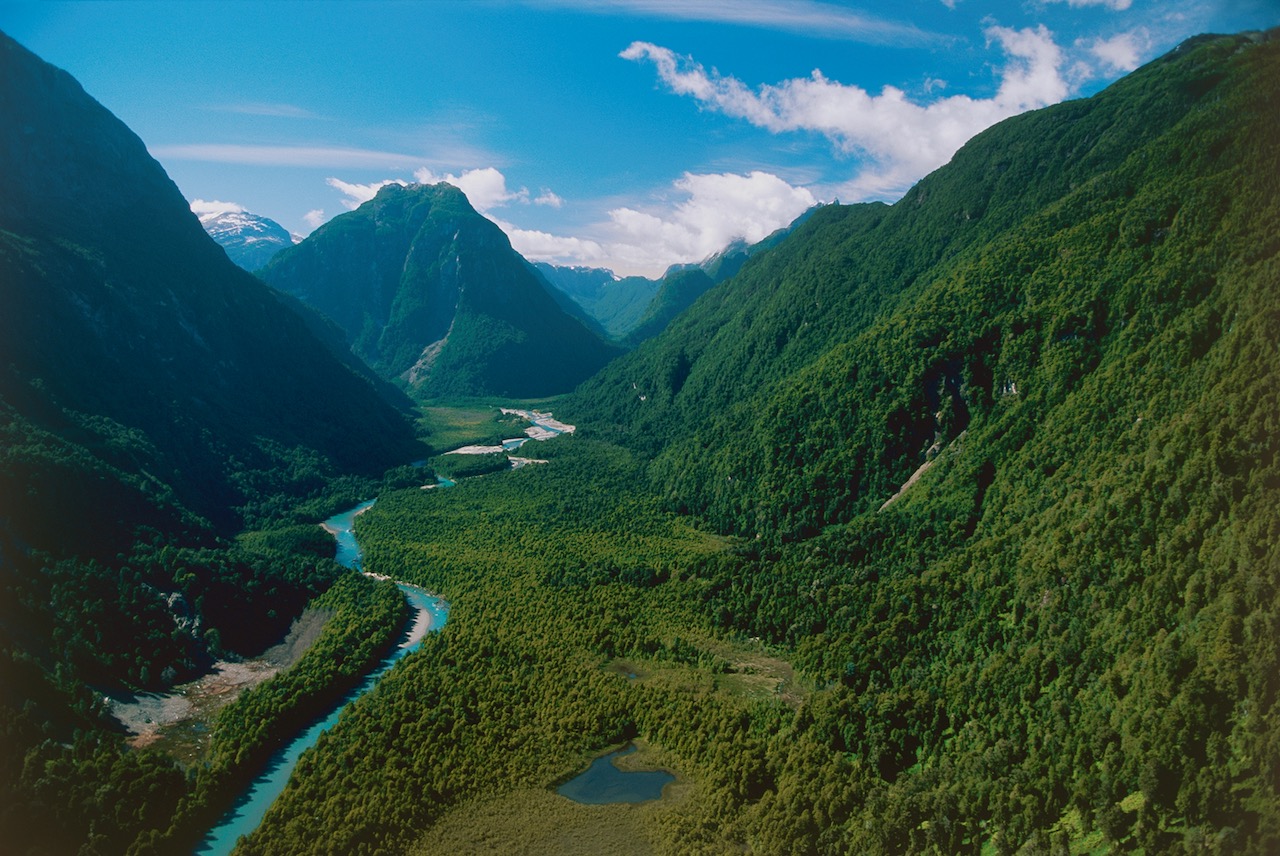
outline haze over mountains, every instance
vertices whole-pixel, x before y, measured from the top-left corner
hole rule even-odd
[[[380,492],[361,528],[370,567],[445,593],[455,604],[449,627],[341,717],[240,852],[430,852],[446,840],[496,841],[504,819],[523,837],[572,814],[546,790],[596,752],[634,740],[682,776],[683,796],[606,817],[652,851],[793,853],[1276,852],[1280,837],[1280,40],[1274,32],[1194,38],[1093,97],[1022,115],[984,131],[897,203],[822,206],[788,230],[647,285],[530,264],[450,185],[393,186],[273,257],[256,279],[229,262],[137,137],[66,75],[0,35],[0,647],[0,838],[22,852],[179,852],[277,740],[398,635],[405,611],[392,586],[336,572],[315,519]],[[161,688],[225,655],[253,654],[278,637],[311,596],[327,590],[325,634],[306,668],[230,706],[187,767],[162,752],[129,748],[107,726],[94,687]],[[546,444],[546,465],[423,491],[408,401],[391,382],[423,396],[531,396],[577,388],[554,406],[578,433]],[[631,352],[606,342],[545,291],[552,279]]]

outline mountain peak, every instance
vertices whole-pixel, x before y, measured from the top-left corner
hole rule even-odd
[[[331,219],[300,244],[282,251],[261,273],[269,284],[309,304],[343,328],[354,351],[386,378],[400,380],[428,394],[500,394],[526,397],[567,391],[604,364],[616,351],[557,305],[499,227],[476,212],[460,189],[448,184],[387,184],[357,209]]]

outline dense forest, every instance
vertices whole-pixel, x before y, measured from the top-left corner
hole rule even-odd
[[[350,501],[380,497],[355,523],[369,571],[438,591],[451,602],[449,625],[396,665],[303,755],[287,788],[236,853],[485,852],[510,829],[543,842],[564,822],[617,824],[636,853],[1276,853],[1280,848],[1280,192],[1280,39],[1259,35],[1196,38],[1095,96],[1013,118],[978,136],[895,205],[824,206],[739,264],[657,334],[552,405],[578,431],[537,445],[538,464],[508,471],[505,456],[432,458],[458,485],[425,491],[431,469],[399,466],[377,477],[288,446],[275,467],[245,468],[235,482],[239,537],[195,521],[194,536],[148,519],[113,556],[28,554],[39,574],[4,581],[23,608],[0,624],[0,678],[24,703],[1,706],[0,820],[4,838],[22,852],[182,852],[282,738],[333,700],[392,644],[406,613],[395,586],[339,571],[316,521]],[[330,615],[322,636],[296,665],[222,709],[204,758],[186,768],[156,750],[129,750],[109,727],[92,685],[163,686],[202,668],[211,656],[261,648],[308,602]],[[679,780],[658,803],[589,814],[549,793],[602,752],[629,742]],[[60,448],[74,465],[129,486],[141,507],[193,514],[125,464],[146,438],[131,434],[89,458],[14,407],[10,461]],[[463,442],[514,436],[512,424],[468,400],[444,435]],[[251,640],[233,617],[249,602],[276,610]],[[178,602],[202,622],[174,625]],[[423,415],[445,425],[447,406]]]
[[[648,845],[658,852],[1273,852],[1280,844],[1277,682],[1280,632],[1277,444],[1280,122],[1277,42],[1234,36],[1196,40],[1094,97],[1011,120],[980,136],[897,205],[822,208],[788,239],[703,298],[663,335],[610,366],[559,407],[579,422],[579,435],[554,441],[548,464],[438,492],[386,496],[360,525],[372,566],[446,591],[456,604],[449,628],[368,696],[305,762],[245,851],[379,852],[413,846],[434,853],[433,823],[564,778],[595,750],[638,737],[694,788],[658,815]]]

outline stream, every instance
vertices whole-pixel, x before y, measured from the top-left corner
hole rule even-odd
[[[223,856],[231,853],[239,839],[255,830],[273,801],[282,792],[303,752],[317,741],[320,734],[334,725],[347,705],[371,689],[396,662],[419,647],[427,632],[443,628],[448,616],[448,603],[416,586],[395,581],[416,613],[407,635],[390,655],[326,717],[298,735],[274,755],[266,766],[216,825],[206,835],[194,852],[198,856]],[[320,524],[335,537],[336,561],[343,566],[363,574],[363,555],[354,533],[356,517],[374,505],[376,500],[368,500],[330,518]],[[503,409],[503,413],[520,415],[531,423],[524,438],[512,446],[512,451],[528,440],[543,440],[574,431],[574,426],[558,422],[549,413]],[[453,486],[454,482],[441,478],[439,487]]]

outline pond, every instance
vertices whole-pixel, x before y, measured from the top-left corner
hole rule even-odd
[[[636,747],[632,745],[594,760],[586,771],[557,788],[557,793],[575,802],[591,805],[622,803],[637,803],[661,799],[664,787],[676,779],[672,774],[664,770],[642,771],[623,771],[616,766],[614,759],[636,751]]]

